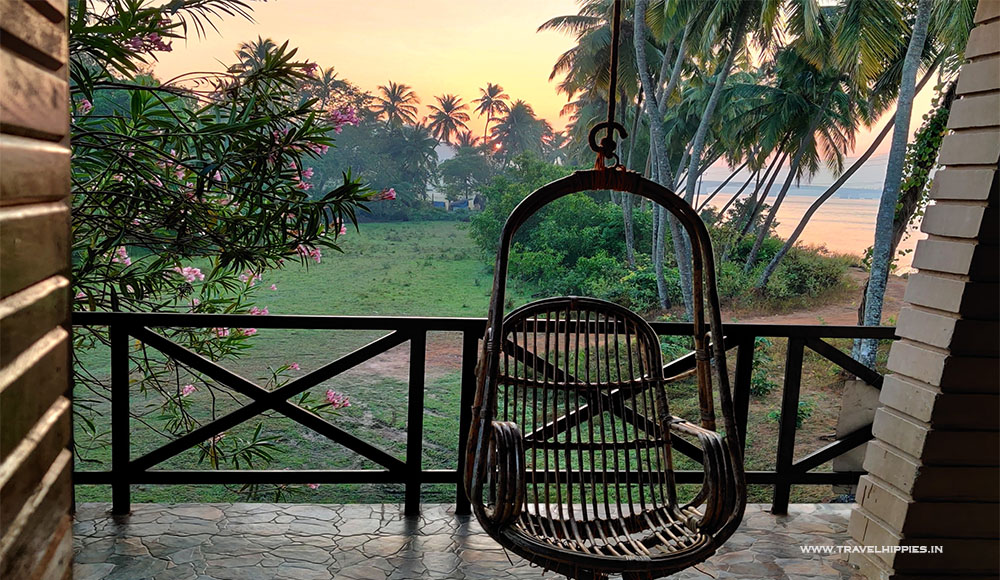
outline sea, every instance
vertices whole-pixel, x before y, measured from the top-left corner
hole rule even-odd
[[[858,187],[843,187],[816,211],[797,242],[800,245],[825,247],[830,252],[862,256],[873,244],[880,192],[873,183]],[[800,184],[791,187],[776,216],[777,225],[776,232],[781,238],[787,238],[795,228],[811,204],[826,190],[827,186],[820,184]],[[906,253],[897,257],[895,273],[902,274],[912,271],[912,255],[918,241],[927,237],[919,228],[919,224],[906,234],[898,249]],[[718,208],[723,207],[742,184],[738,176],[710,201],[708,205]],[[705,179],[700,187],[701,199],[714,191],[726,176],[718,180]],[[775,183],[769,200],[775,197],[781,184]],[[753,184],[746,189],[753,190]]]

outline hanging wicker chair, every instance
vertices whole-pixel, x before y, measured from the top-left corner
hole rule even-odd
[[[542,567],[575,579],[602,578],[617,572],[627,579],[659,578],[697,564],[711,556],[740,525],[746,502],[742,456],[727,371],[711,244],[703,222],[686,202],[664,187],[637,174],[619,169],[582,170],[534,191],[511,213],[501,235],[487,329],[478,366],[472,424],[468,442],[465,485],[476,515],[487,533],[505,548]],[[514,234],[541,207],[567,194],[595,190],[615,190],[645,197],[667,208],[685,229],[692,245],[693,329],[701,418],[697,424],[669,414],[659,338],[644,319],[612,302],[582,297],[560,297],[535,301],[503,316],[508,259]],[[694,440],[702,452],[704,483],[691,502],[678,502],[671,450],[677,437]],[[718,377],[718,394],[726,437],[716,432],[712,379],[713,361]]]

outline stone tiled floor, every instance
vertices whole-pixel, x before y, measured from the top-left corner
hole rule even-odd
[[[425,505],[420,518],[404,519],[398,505],[213,504],[137,504],[130,516],[114,518],[108,515],[108,504],[79,504],[74,529],[76,580],[187,580],[326,579],[347,580],[540,578],[542,572],[512,555],[511,559],[483,532],[474,518],[455,516],[451,505]],[[710,579],[822,579],[861,580],[841,555],[802,555],[799,545],[839,545],[847,543],[846,527],[850,506],[842,504],[793,504],[788,517],[775,517],[765,511],[767,506],[749,505],[743,526],[718,554],[697,568],[673,576],[678,580]]]

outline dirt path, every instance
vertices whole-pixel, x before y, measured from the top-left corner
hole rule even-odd
[[[741,318],[724,317],[728,320],[743,322],[785,324],[857,325],[857,312],[860,301],[861,290],[868,273],[856,268],[851,268],[848,274],[855,287],[846,294],[843,300],[827,304],[816,309],[802,310],[785,314],[765,315]],[[887,287],[883,310],[883,321],[898,317],[906,287],[907,280],[898,276],[890,276]]]

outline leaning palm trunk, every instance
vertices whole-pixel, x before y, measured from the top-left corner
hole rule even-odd
[[[701,117],[699,125],[692,143],[689,163],[689,167],[696,168],[700,166],[702,154],[715,110],[721,97],[722,89],[732,69],[735,56],[743,39],[746,21],[746,17],[742,15],[733,33],[731,46],[726,59],[718,71],[714,87]],[[698,177],[698,172],[689,170],[684,195],[689,202],[693,199]]]
[[[665,211],[666,217],[666,224],[670,229],[675,260],[678,265],[678,270],[687,319],[691,319],[693,300],[693,281],[688,258],[691,254],[690,243],[683,228],[679,226],[674,215]],[[659,95],[657,107],[658,119],[662,120],[666,111],[666,104],[679,82],[686,53],[687,45],[687,38],[693,24],[693,18],[685,26],[669,81]],[[672,183],[671,187],[676,188],[676,182],[668,174],[665,178],[665,183]],[[686,152],[680,161],[682,166],[685,162]],[[661,67],[660,83],[662,79],[664,67]],[[663,152],[664,159],[667,159],[667,152]]]
[[[742,195],[744,191],[754,180],[759,174],[759,168],[752,173],[740,188],[720,210],[718,215],[721,219],[736,200]],[[706,205],[704,203],[701,209]],[[710,198],[706,203],[710,201]]]
[[[797,173],[809,139],[812,133],[811,130],[803,139],[791,162],[787,176],[764,222],[758,231],[754,242],[744,267],[744,272],[750,272],[755,265],[759,251],[776,217],[776,215]]]
[[[903,63],[895,126],[887,167],[885,183],[878,210],[874,243],[868,287],[866,291],[864,317],[864,326],[878,326],[881,322],[883,302],[892,257],[891,252],[893,224],[900,186],[914,96],[916,77],[920,62],[920,58],[926,39],[932,0],[918,0],[916,17],[911,37]],[[878,341],[869,339],[855,342],[855,358],[870,368],[875,368]]]
[[[749,164],[749,160],[747,160],[728,176],[716,189],[701,202],[697,208],[699,212],[704,209],[711,200],[745,167]],[[748,179],[747,183],[749,183]]]
[[[816,211],[841,188],[846,181],[861,167],[865,164],[892,129],[895,122],[894,118],[889,120],[863,155],[856,160],[828,189],[811,204],[794,230],[784,244],[765,269],[756,285],[757,289],[765,287],[770,277],[777,268],[783,258],[794,245]],[[927,70],[916,87],[915,93],[919,92],[926,84],[931,77],[936,67],[936,63]],[[892,253],[894,253],[902,235],[894,230]],[[859,323],[863,320],[859,316]]]
[[[794,245],[805,228],[813,215],[827,200],[835,194],[858,169],[864,165],[891,130],[895,120],[890,120],[862,156],[845,172],[818,198],[811,204],[792,233],[778,252],[772,259],[762,274],[756,285],[757,289],[765,287],[770,277],[786,254]]]
[[[751,230],[756,221],[757,217],[762,210],[763,206],[784,161],[787,156],[786,152],[777,154],[752,195],[752,200],[748,203],[735,223],[741,229],[723,252],[723,261],[727,260],[731,250],[739,247],[745,237]],[[763,190],[759,187],[764,184]]]

